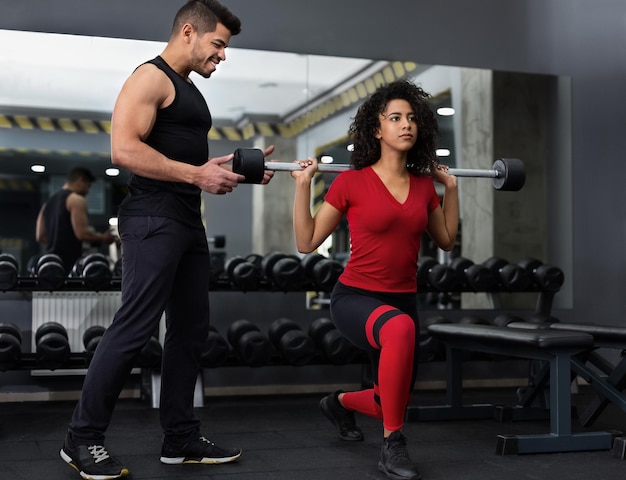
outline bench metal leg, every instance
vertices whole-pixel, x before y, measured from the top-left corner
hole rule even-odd
[[[596,392],[598,394],[587,407],[580,418],[581,424],[586,427],[591,425],[600,415],[611,401],[613,403],[624,412],[626,412],[626,398],[621,391],[626,387],[626,356],[619,363],[611,372],[608,377],[604,378],[581,362],[573,361],[572,364],[574,371],[587,381]]]
[[[601,450],[610,450],[613,443],[614,434],[610,432],[592,432],[572,433],[571,423],[571,393],[570,389],[571,379],[571,356],[566,353],[557,353],[550,361],[550,420],[551,432],[547,434],[525,435],[499,435],[496,447],[496,453],[501,455],[514,454]]]

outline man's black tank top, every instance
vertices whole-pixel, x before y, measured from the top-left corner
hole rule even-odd
[[[159,55],[158,56],[148,62],[153,64],[163,71],[171,80],[175,89],[175,98],[170,105],[157,111],[155,122],[151,132],[146,140],[147,144],[171,159],[198,166],[208,162],[208,132],[212,125],[212,119],[206,101],[194,84],[188,81],[172,69]],[[201,190],[192,184],[155,180],[133,174],[130,179],[128,193],[120,206],[119,214],[131,216],[158,216],[169,217],[194,228],[204,229],[201,217]]]
[[[72,226],[70,213],[67,209],[66,205],[68,196],[73,192],[67,189],[63,189],[53,194],[46,203],[43,215],[44,223],[48,240],[46,251],[58,255],[63,261],[67,273],[69,273],[77,259],[82,255],[82,243],[75,235]]]

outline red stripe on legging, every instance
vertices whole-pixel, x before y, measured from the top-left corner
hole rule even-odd
[[[383,305],[378,307],[371,313],[366,322],[365,329],[366,336],[369,343],[373,348],[379,349],[381,347],[376,344],[373,331],[375,322],[384,314],[392,310],[397,310],[393,307],[388,305]]]

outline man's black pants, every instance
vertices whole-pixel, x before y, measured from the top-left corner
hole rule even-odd
[[[174,220],[163,217],[120,217],[119,229],[122,240],[122,304],[98,345],[84,381],[82,396],[74,412],[70,426],[73,442],[80,444],[102,441],[110,422],[117,399],[128,378],[137,356],[158,328],[163,311],[166,315],[166,330],[164,342],[161,377],[160,418],[166,441],[174,446],[199,437],[200,425],[193,412],[193,396],[199,368],[199,353],[207,338],[209,327],[209,282],[210,260],[205,230],[188,227]]]

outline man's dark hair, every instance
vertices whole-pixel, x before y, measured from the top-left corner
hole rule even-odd
[[[81,178],[91,183],[92,183],[97,179],[91,172],[91,171],[86,168],[82,167],[73,167],[68,173],[66,178],[67,182],[71,183]]]
[[[215,31],[218,23],[223,24],[230,32],[233,36],[239,34],[241,30],[241,23],[238,17],[233,14],[230,10],[216,0],[189,0],[176,14],[173,24],[172,33],[179,31],[185,23],[191,23],[200,34]]]

